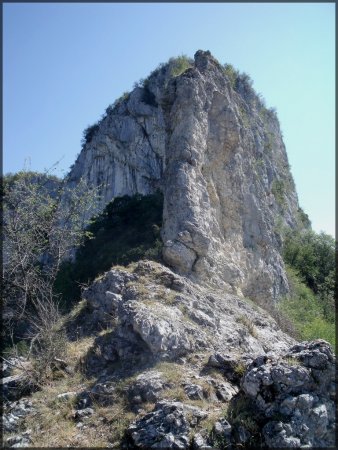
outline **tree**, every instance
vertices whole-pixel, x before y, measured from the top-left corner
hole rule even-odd
[[[333,237],[323,232],[318,234],[311,230],[304,230],[301,232],[290,232],[286,234],[283,251],[285,262],[297,270],[299,274],[309,287],[316,293],[318,292],[331,272],[335,270],[335,241]]]
[[[31,351],[41,356],[43,352],[51,352],[55,357],[61,348],[56,348],[57,325],[59,317],[58,304],[59,299],[53,288],[56,276],[61,263],[72,255],[73,250],[85,239],[85,227],[96,208],[97,191],[90,189],[86,182],[82,180],[74,188],[69,188],[66,179],[61,180],[46,174],[23,171],[13,175],[6,175],[3,180],[3,279],[4,283],[3,296],[5,325],[6,333],[17,328],[18,323],[25,323],[26,337],[31,338]]]
[[[334,302],[335,294],[335,270],[336,244],[333,237],[323,232],[318,234],[311,230],[305,230],[297,232],[293,231],[286,234],[283,247],[283,256],[286,263],[295,270],[300,279],[317,295],[322,305],[324,314],[326,319],[332,322],[334,319],[334,314],[335,306]]]

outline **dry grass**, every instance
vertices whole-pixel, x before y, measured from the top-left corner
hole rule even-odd
[[[165,379],[168,383],[172,383],[176,385],[182,382],[184,379],[186,375],[186,369],[181,365],[174,363],[167,362],[163,361],[158,363],[154,366],[154,370],[156,370],[162,373]]]
[[[136,375],[120,382],[117,386],[117,394],[112,405],[106,407],[94,402],[93,407],[94,411],[93,415],[81,420],[84,425],[81,429],[76,426],[78,422],[74,419],[76,395],[71,396],[67,399],[58,399],[56,395],[67,392],[81,392],[87,389],[94,383],[96,379],[88,379],[79,371],[75,371],[72,375],[64,374],[63,379],[51,380],[43,386],[42,390],[32,394],[32,401],[36,411],[25,418],[25,428],[31,429],[32,447],[85,447],[106,448],[109,444],[120,448],[120,442],[127,427],[136,416],[130,409],[125,397],[123,389],[135,379]],[[94,338],[85,338],[80,341],[69,343],[68,350],[68,357],[76,359],[84,355],[92,344]],[[153,409],[154,405],[147,404],[144,408]]]
[[[212,407],[211,412],[209,408],[209,412],[208,416],[204,419],[202,419],[199,425],[199,427],[205,429],[209,433],[211,432],[216,421],[217,421],[226,416],[228,409],[228,405],[225,405],[218,409],[213,408]],[[210,402],[209,404],[206,406],[210,406]]]
[[[183,386],[176,386],[165,390],[163,397],[164,399],[169,400],[183,402],[187,403],[188,398],[184,390]]]
[[[240,316],[236,318],[236,322],[241,323],[247,328],[249,333],[254,337],[257,338],[258,336],[257,330],[255,326],[254,325],[253,321],[246,316],[242,315],[240,315]]]
[[[72,375],[66,375],[61,379],[51,381],[43,386],[42,390],[37,392],[32,395],[32,401],[36,412],[28,416],[25,420],[25,427],[32,429],[32,445],[36,447],[60,447],[73,446],[77,443],[75,437],[79,432],[73,419],[74,408],[75,404],[75,395],[63,400],[57,399],[57,395],[67,392],[78,392],[84,389],[91,381],[84,379],[80,373],[77,372]]]
[[[39,413],[26,419],[27,426],[32,429],[32,445],[36,447],[89,447],[94,448],[101,447],[105,448],[110,444],[115,443],[116,448],[120,448],[120,442],[128,425],[136,418],[135,414],[127,410],[124,405],[118,402],[109,407],[101,407],[94,405],[95,413],[82,421],[85,427],[77,428],[77,423],[73,418],[74,410],[71,402],[64,402],[56,408],[51,409],[48,405],[39,404]]]
[[[71,362],[74,361],[78,361],[86,355],[89,350],[93,345],[95,340],[95,336],[89,336],[76,341],[70,342],[68,342],[66,352],[66,359]]]
[[[76,319],[87,307],[88,301],[83,299],[77,303],[76,304],[65,318],[66,321],[72,321]]]

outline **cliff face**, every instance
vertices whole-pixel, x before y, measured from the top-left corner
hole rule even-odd
[[[162,237],[164,244],[163,257],[167,264],[196,281],[220,286],[234,293],[260,299],[275,299],[289,291],[283,263],[280,254],[280,239],[278,228],[282,225],[298,227],[298,202],[278,121],[274,112],[266,109],[244,76],[236,76],[217,62],[208,52],[198,51],[193,60],[178,75],[174,60],[153,72],[145,82],[110,108],[83,149],[69,175],[70,183],[75,183],[83,176],[95,185],[102,185],[102,207],[115,196],[138,193],[147,194],[159,189],[164,193],[164,203]]]

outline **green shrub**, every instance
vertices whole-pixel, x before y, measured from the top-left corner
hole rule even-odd
[[[155,95],[151,92],[148,86],[148,83],[145,83],[143,89],[141,100],[145,103],[151,106],[157,107],[158,105]]]
[[[94,124],[90,126],[89,126],[84,130],[83,134],[82,145],[83,147],[87,144],[91,142],[93,138],[96,134],[99,129],[99,122],[98,122]]]
[[[185,55],[181,55],[173,59],[172,57],[169,61],[171,65],[171,70],[170,75],[171,77],[175,77],[180,75],[186,70],[191,67],[192,67],[192,62],[190,58]]]
[[[285,197],[286,191],[285,184],[283,180],[277,180],[275,179],[272,184],[271,189],[271,191],[273,194],[279,207],[283,209],[285,205]]]
[[[316,294],[320,293],[330,292],[333,294],[334,289],[335,261],[335,241],[333,237],[323,232],[318,234],[310,230],[297,231],[292,230],[285,234],[283,249],[283,258],[288,265],[295,269],[301,278]]]
[[[75,262],[67,261],[63,263],[56,280],[55,290],[62,295],[63,306],[70,305],[80,299],[81,285],[89,283],[95,279],[99,274],[110,269],[114,265],[124,265],[143,259],[161,260],[162,244],[160,233],[162,222],[163,198],[161,192],[155,194],[144,196],[137,194],[131,197],[127,196],[116,198],[106,206],[105,210],[101,214],[94,218],[91,224],[86,230],[89,235],[82,246],[77,250]]]
[[[224,68],[224,72],[228,79],[229,79],[230,85],[231,85],[233,89],[235,89],[237,80],[239,76],[239,71],[234,68],[231,64],[226,63],[223,67]]]
[[[305,340],[311,340],[320,338],[325,340],[329,342],[335,348],[335,328],[334,324],[329,322],[321,317],[316,317],[310,322],[304,325],[302,331],[302,335]]]
[[[297,211],[298,216],[298,220],[301,228],[311,229],[311,222],[308,216],[300,206]]]
[[[290,318],[299,334],[299,338],[303,340],[308,340],[321,338],[326,340],[335,346],[335,332],[334,317],[328,318],[323,303],[319,297],[315,295],[313,291],[301,280],[294,269],[287,267],[287,273],[291,291],[291,297],[283,300],[280,305],[280,309],[286,316]]]

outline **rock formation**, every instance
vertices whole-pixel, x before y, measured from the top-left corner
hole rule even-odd
[[[164,244],[163,256],[166,263],[196,281],[222,286],[230,292],[260,299],[276,299],[289,291],[282,260],[279,253],[280,245],[279,226],[298,227],[298,202],[277,117],[273,111],[266,109],[245,78],[240,76],[234,81],[226,70],[208,52],[198,51],[182,73],[174,76],[174,60],[153,72],[146,81],[107,110],[107,114],[93,130],[69,175],[69,183],[76,183],[82,176],[95,185],[102,185],[102,207],[116,196],[138,193],[147,194],[159,189],[164,193],[164,204],[162,237]]]
[[[98,277],[82,292],[82,300],[62,323],[69,339],[65,360],[57,359],[50,377],[51,385],[20,400],[22,374],[13,372],[18,360],[8,360],[2,371],[5,402],[3,425],[6,446],[103,447],[130,449],[181,449],[300,448],[335,448],[335,357],[329,344],[322,340],[298,343],[286,333],[288,325],[278,313],[272,317],[268,311],[277,313],[273,303],[289,289],[280,252],[282,227],[298,228],[303,226],[276,113],[267,109],[251,87],[245,75],[237,75],[230,66],[222,66],[207,52],[197,51],[194,61],[171,60],[157,69],[144,82],[107,109],[106,117],[86,131],[86,142],[68,177],[69,186],[76,185],[82,177],[101,189],[101,209],[116,196],[162,192],[164,199],[162,236],[163,242],[163,262],[144,260],[112,268]]]
[[[95,401],[106,406],[114,404],[122,394],[137,417],[127,428],[124,438],[124,448],[137,449],[159,448],[174,449],[276,448],[308,448],[314,447],[335,448],[335,358],[328,343],[321,340],[297,344],[294,339],[282,332],[273,318],[257,305],[220,290],[203,287],[155,262],[142,261],[125,268],[112,268],[83,292],[87,310],[79,322],[83,333],[90,327],[108,330],[96,338],[94,344],[81,362],[84,372],[96,381],[90,390],[78,393],[78,408],[77,417],[88,413],[88,402]],[[123,393],[117,389],[120,378],[130,380],[123,386]],[[152,410],[144,410],[151,403]]]

